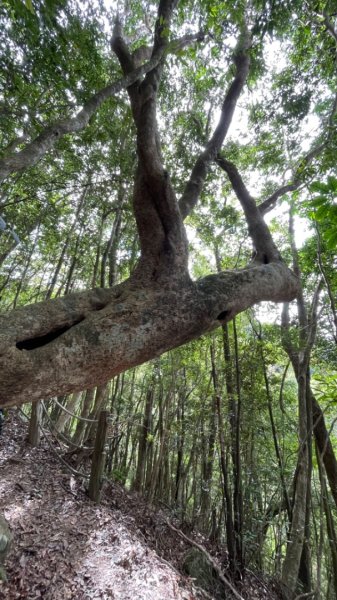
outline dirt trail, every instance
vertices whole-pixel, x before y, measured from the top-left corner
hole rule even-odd
[[[0,598],[8,600],[24,599],[65,600],[69,599],[84,600],[98,599],[133,600],[193,600],[198,597],[187,581],[157,555],[145,542],[132,525],[132,518],[128,515],[104,505],[97,506],[87,498],[79,482],[67,473],[63,473],[59,463],[44,445],[35,450],[25,445],[26,426],[13,412],[6,421],[0,441],[0,511],[4,512],[14,534],[14,543],[6,563],[8,578],[7,584],[0,584]]]

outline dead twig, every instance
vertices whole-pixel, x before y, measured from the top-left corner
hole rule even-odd
[[[225,576],[217,564],[212,557],[203,546],[202,546],[187,536],[182,532],[171,524],[167,518],[166,522],[169,528],[175,532],[186,541],[191,545],[195,547],[204,554],[219,578],[219,579],[225,586],[229,588],[237,600],[245,600],[237,591],[230,582]]]

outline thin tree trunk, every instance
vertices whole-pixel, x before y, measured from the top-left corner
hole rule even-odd
[[[80,214],[82,210],[86,195],[89,188],[85,187],[79,199],[74,218],[66,237],[65,241],[62,248],[61,253],[56,266],[53,276],[46,293],[46,299],[50,299],[53,293],[57,280],[58,276],[63,265],[65,256],[70,244],[73,232],[75,228]]]
[[[236,320],[234,317],[233,322],[233,327],[235,366],[236,389],[237,405],[234,414],[235,422],[233,422],[233,427],[234,439],[233,443],[234,449],[233,456],[235,456],[234,462],[235,466],[234,493],[234,504],[235,516],[234,520],[237,543],[237,557],[242,568],[244,566],[243,547],[243,506],[242,485],[241,462],[240,434],[242,405],[241,396],[241,383],[239,359],[238,339],[236,325]]]
[[[295,493],[294,498],[292,514],[291,528],[288,541],[286,555],[283,565],[282,574],[282,582],[290,599],[295,592],[298,580],[301,559],[305,537],[306,512],[308,488],[309,466],[309,459],[307,437],[308,430],[307,425],[306,396],[306,381],[307,365],[303,363],[300,367],[298,388],[299,420],[299,452],[296,473]]]
[[[100,262],[101,245],[102,243],[103,229],[105,220],[105,216],[103,215],[101,219],[99,229],[98,236],[98,240],[96,253],[95,260],[92,277],[91,284],[91,288],[95,288],[97,284],[99,266]]]
[[[212,393],[210,399],[208,413],[208,421],[207,425],[208,433],[207,439],[205,438],[205,444],[203,462],[203,468],[201,490],[201,501],[200,505],[201,517],[201,525],[204,530],[209,533],[209,526],[211,514],[211,494],[215,446],[217,426],[216,398],[216,394]],[[214,381],[215,360],[214,345],[214,341],[212,341],[210,351],[211,355],[212,375]]]
[[[315,338],[317,321],[316,314],[320,288],[320,284],[315,291],[309,319],[307,315],[303,294],[301,286],[297,298],[297,308],[300,328],[299,333],[299,346],[297,354],[293,347],[288,346],[291,356],[297,356],[297,365],[299,428],[299,448],[291,525],[286,554],[282,570],[282,582],[290,598],[295,592],[299,575],[303,577],[305,592],[310,592],[311,583],[310,572],[310,567],[307,563],[310,558],[308,546],[310,533],[309,529],[311,470],[312,405],[308,400],[309,371],[310,357]],[[294,241],[293,214],[290,210],[289,229],[295,274],[300,278],[300,271],[297,252]],[[282,316],[283,331],[287,329],[289,321],[288,306],[285,305]]]
[[[109,382],[97,387],[95,397],[94,406],[89,416],[90,422],[87,423],[86,430],[84,436],[84,441],[87,443],[91,443],[95,438],[96,433],[97,425],[94,421],[98,419],[99,412],[104,409],[107,398],[107,394]]]
[[[71,262],[66,279],[65,284],[64,295],[67,295],[71,290],[74,283],[73,278],[74,273],[78,260],[78,251],[82,236],[82,228],[76,239],[75,245],[73,251],[72,250]]]
[[[284,469],[282,456],[278,441],[277,433],[275,424],[273,412],[272,399],[264,354],[263,349],[262,340],[260,337],[259,342],[259,346],[263,370],[268,407],[268,411],[271,425],[273,440],[275,451],[276,456],[279,468],[282,488],[282,492],[288,516],[289,522],[291,522],[292,515],[291,514],[291,506],[286,484],[284,476]]]
[[[240,443],[240,423],[239,421],[241,408],[240,391],[240,381],[238,359],[238,349],[236,327],[234,331],[234,336],[235,356],[234,356],[236,380],[236,390],[233,379],[233,364],[230,347],[228,327],[226,323],[223,327],[224,350],[225,366],[225,375],[226,387],[229,405],[229,416],[231,435],[231,451],[233,474],[233,507],[234,515],[235,551],[236,561],[240,569],[243,568],[242,533],[242,505]]]
[[[124,195],[125,193],[124,188],[121,183],[118,194],[118,202],[110,237],[102,256],[101,269],[101,287],[104,288],[106,281],[106,268],[109,263],[109,276],[108,278],[110,287],[115,284],[116,274],[116,267],[117,251],[120,234],[121,224],[122,207],[124,199]]]
[[[147,449],[148,445],[148,436],[151,430],[151,425],[152,409],[154,394],[153,381],[149,385],[146,395],[143,421],[139,431],[138,454],[137,467],[134,481],[132,486],[135,491],[139,492],[143,489],[144,481]]]
[[[332,573],[332,584],[335,596],[337,599],[337,535],[336,533],[333,515],[329,503],[328,492],[323,469],[323,461],[317,443],[316,446],[316,454],[321,488],[322,498],[326,522],[327,531],[331,555]]]
[[[76,392],[69,396],[67,401],[64,406],[70,413],[75,413],[77,407],[81,398],[82,392]],[[60,415],[56,423],[55,424],[55,428],[59,433],[63,433],[66,426],[68,422],[72,417],[69,413],[63,410]]]
[[[80,415],[81,419],[78,420],[73,439],[74,444],[80,445],[82,443],[87,422],[82,419],[88,418],[93,401],[95,393],[95,388],[91,388],[85,392],[83,403]]]
[[[183,464],[185,436],[185,384],[183,390],[178,390],[177,417],[177,458],[176,465],[175,488],[175,492],[174,497],[176,506],[182,506],[183,492],[182,488],[183,484],[184,467]],[[185,379],[185,367],[184,369],[184,381]]]
[[[220,461],[222,474],[223,490],[223,496],[225,507],[226,537],[230,570],[233,575],[236,573],[238,566],[236,558],[236,552],[235,535],[233,519],[233,511],[232,500],[228,480],[228,473],[223,424],[223,418],[221,406],[221,397],[217,394],[216,398],[217,404],[218,425],[220,452]]]
[[[40,222],[37,227],[37,229],[33,243],[27,259],[25,267],[20,279],[15,295],[13,303],[13,308],[15,308],[17,304],[18,299],[21,292],[22,288],[27,272],[29,268],[31,259],[33,254],[35,250],[38,239],[40,227]]]
[[[28,441],[31,446],[35,447],[39,446],[40,442],[40,428],[42,424],[41,422],[42,416],[42,406],[40,401],[32,405],[32,410],[29,422]]]

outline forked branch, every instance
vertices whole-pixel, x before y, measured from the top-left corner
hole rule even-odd
[[[137,144],[138,164],[134,189],[134,210],[141,246],[141,261],[133,277],[145,279],[156,279],[167,275],[168,270],[170,275],[181,270],[185,275],[187,271],[187,242],[175,194],[168,175],[164,168],[161,153],[156,111],[156,103],[164,62],[164,60],[147,73],[143,81],[139,80],[128,89],[137,135]],[[152,57],[166,52],[169,46],[168,29],[176,2],[171,0],[162,0],[159,5],[154,35]],[[117,20],[112,46],[121,64],[124,74],[135,68],[135,58],[124,41],[120,24]]]

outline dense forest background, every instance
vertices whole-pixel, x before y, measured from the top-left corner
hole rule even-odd
[[[221,155],[209,168],[198,209],[187,217],[190,271],[194,280],[216,271],[243,268],[251,259],[251,245],[226,162],[234,163],[257,204],[265,202],[269,227],[285,261],[302,281],[297,300],[283,306],[266,303],[254,306],[213,332],[120,375],[105,384],[22,408],[57,435],[68,461],[78,470],[83,469],[95,437],[95,420],[102,409],[110,411],[112,419],[105,475],[173,510],[182,523],[227,546],[229,570],[234,580],[250,568],[278,578],[291,593],[323,600],[337,598],[337,549],[336,526],[337,484],[336,440],[337,364],[336,254],[337,236],[337,174],[336,170],[337,48],[336,6],[334,2],[183,1],[177,5],[173,27],[192,37],[189,44],[169,49],[158,97],[158,120],[164,163],[178,194],[218,119],[223,93],[233,76],[232,56],[245,13],[253,33],[250,51],[251,67]],[[125,280],[136,266],[140,249],[132,208],[133,180],[136,166],[135,127],[126,93],[122,89],[104,101],[83,129],[64,135],[34,163],[5,175],[0,195],[0,300],[2,312],[88,288],[110,287]],[[99,2],[6,0],[0,5],[0,71],[1,167],[54,122],[76,114],[96,92],[120,77],[120,66],[109,44],[118,11],[128,43],[141,62],[155,22],[157,5],[139,0],[115,4]],[[78,421],[74,415],[80,415],[89,421]]]

